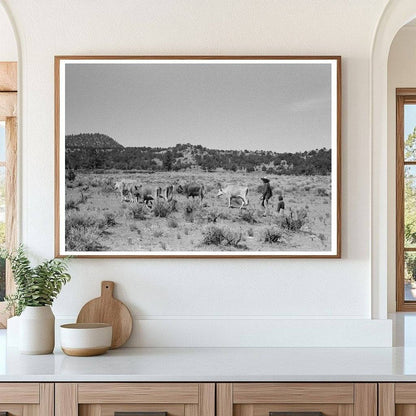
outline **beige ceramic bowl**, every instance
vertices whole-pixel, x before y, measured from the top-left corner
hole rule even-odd
[[[110,324],[100,323],[75,323],[69,324],[61,325],[60,330],[61,347],[64,353],[73,356],[91,356],[103,354],[111,347],[112,335],[112,327]]]

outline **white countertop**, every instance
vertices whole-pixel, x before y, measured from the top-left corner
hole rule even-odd
[[[161,381],[203,381],[210,382],[235,381],[416,381],[416,347],[381,348],[124,348],[110,351],[104,355],[95,357],[70,357],[57,350],[55,354],[32,356],[19,354],[15,349],[7,349],[5,341],[5,331],[0,331],[0,381],[74,382],[79,381],[113,381],[120,382]]]

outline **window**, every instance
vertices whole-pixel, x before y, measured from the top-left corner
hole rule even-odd
[[[397,311],[416,311],[416,89],[397,89],[396,94],[397,99],[396,126],[397,145],[396,143],[397,160],[396,183],[396,230],[397,238],[396,242],[397,294]]]
[[[5,122],[0,121],[0,247],[4,247],[6,242],[5,233],[5,223],[6,219],[5,214],[5,192],[6,164],[6,145]],[[0,259],[0,302],[4,300],[6,289],[6,274],[5,261],[2,259]]]
[[[17,102],[17,64],[14,62],[0,62],[0,246],[9,249],[16,247],[17,229],[16,188],[17,160],[17,120],[16,116]],[[6,294],[13,291],[13,281],[9,264],[0,260],[0,327],[5,326],[6,315],[2,303]]]

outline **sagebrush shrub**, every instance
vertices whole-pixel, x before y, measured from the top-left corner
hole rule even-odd
[[[221,212],[217,210],[213,209],[207,213],[207,221],[209,222],[216,223],[217,219],[220,218],[221,214]]]
[[[329,196],[329,195],[328,191],[324,188],[317,188],[316,191],[318,196]]]
[[[223,239],[223,233],[221,228],[216,226],[208,226],[203,232],[203,244],[208,245],[219,245],[222,243]]]
[[[106,178],[101,181],[101,192],[104,193],[113,193],[115,190],[115,183],[112,178]]]
[[[101,234],[100,230],[96,227],[90,227],[86,229],[76,228],[76,227],[71,229],[65,234],[66,240],[66,249],[69,251],[100,251],[106,248],[101,245],[98,240]]]
[[[227,227],[223,230],[223,234],[224,240],[226,244],[234,247],[238,247],[240,242],[242,239],[242,233],[240,232],[233,231]]]
[[[104,216],[105,221],[107,226],[115,226],[116,224],[115,214],[109,213],[105,213]]]
[[[242,238],[242,233],[234,231],[227,227],[220,227],[212,225],[205,228],[203,232],[203,238],[202,243],[206,245],[226,245],[235,247],[239,247],[239,244]]]
[[[179,224],[178,224],[177,220],[173,218],[169,218],[167,224],[169,228],[177,228]]]
[[[79,200],[69,199],[68,199],[65,204],[65,210],[79,210],[78,204],[79,206]]]
[[[134,203],[127,206],[127,215],[134,219],[140,220],[144,220],[148,218],[149,209],[143,204],[135,203]]]
[[[306,222],[307,220],[307,214],[306,210],[299,210],[295,213],[291,211],[287,214],[277,217],[277,223],[284,229],[291,231],[299,231]]]
[[[266,228],[263,233],[263,241],[270,244],[275,243],[277,243],[281,241],[283,235],[281,230],[277,227],[272,227],[270,228]]]
[[[246,210],[244,211],[240,211],[240,218],[244,221],[250,224],[253,224],[257,223],[257,220],[254,212],[250,210]]]
[[[153,205],[153,215],[156,217],[164,218],[168,216],[172,211],[173,209],[173,204],[163,200],[156,200]]]
[[[65,227],[66,247],[68,251],[99,251],[105,249],[98,241],[107,227],[107,222],[105,218],[96,218],[96,216],[72,211],[66,216]]]
[[[67,231],[72,228],[79,228],[84,229],[94,227],[96,227],[101,230],[106,227],[106,220],[103,218],[98,218],[94,215],[90,215],[85,213],[73,212],[66,216],[65,227]]]

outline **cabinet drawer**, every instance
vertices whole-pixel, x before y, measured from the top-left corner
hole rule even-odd
[[[217,385],[217,416],[359,416],[377,416],[377,385],[373,383],[222,383]]]
[[[0,383],[0,414],[4,413],[10,416],[24,416],[31,415],[53,416],[54,412],[54,385],[50,383]]]
[[[139,413],[143,416],[215,416],[215,384],[211,383],[58,383],[55,387],[56,416],[113,416],[119,413]]]
[[[380,416],[412,416],[416,415],[416,383],[379,383],[379,412]]]

